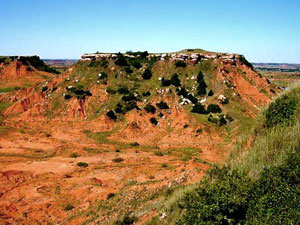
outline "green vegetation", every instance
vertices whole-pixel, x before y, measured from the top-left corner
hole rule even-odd
[[[123,162],[125,160],[122,158],[115,158],[111,161],[118,163]]]
[[[151,104],[147,104],[144,108],[144,109],[146,112],[154,114],[156,112],[156,108],[152,105]]]
[[[169,107],[166,102],[161,101],[158,103],[156,103],[156,105],[159,109],[163,110],[164,109],[169,109]]]
[[[264,122],[260,124],[255,133],[254,139],[251,149],[245,152],[247,145],[244,141],[234,149],[231,155],[229,163],[222,167],[214,166],[200,183],[186,192],[183,197],[178,198],[164,209],[167,213],[168,217],[161,224],[199,224],[296,224],[299,222],[300,182],[300,135],[300,124],[298,106],[294,103],[300,101],[300,88],[296,88],[285,95],[279,98],[269,106],[265,113]],[[276,118],[268,116],[273,112],[276,112]],[[158,224],[157,220],[154,218],[151,224]],[[223,117],[225,121],[226,116]]]
[[[79,162],[78,161],[77,166],[86,168],[87,166],[88,168],[88,163],[83,162]]]
[[[65,212],[66,211],[69,211],[75,208],[74,206],[69,203],[64,207]]]
[[[58,74],[59,72],[55,70],[56,69],[50,67],[46,64],[45,64],[43,60],[41,60],[39,56],[22,56],[17,60],[21,62],[29,68],[31,66],[39,70],[51,73]]]

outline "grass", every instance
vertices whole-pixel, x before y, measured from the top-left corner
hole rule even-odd
[[[223,167],[214,167],[210,169],[204,180],[192,187],[186,192],[181,195],[172,202],[166,202],[160,212],[164,212],[168,215],[166,219],[162,220],[157,216],[152,219],[148,224],[242,224],[295,224],[299,210],[298,206],[299,196],[299,179],[296,177],[299,172],[300,129],[299,110],[295,116],[298,121],[292,124],[280,123],[270,128],[263,126],[266,118],[259,120],[256,131],[252,137],[253,140],[251,146],[248,146],[249,141],[249,136],[243,136],[240,141],[232,152],[227,165]],[[298,95],[298,102],[300,102],[300,87],[286,94],[290,99]]]

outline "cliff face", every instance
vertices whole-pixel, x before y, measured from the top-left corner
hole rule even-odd
[[[0,194],[0,211],[4,222],[13,220],[23,224],[42,223],[59,223],[66,222],[67,218],[74,218],[70,223],[82,222],[89,219],[72,217],[73,213],[80,215],[78,210],[86,211],[98,201],[108,199],[109,194],[116,193],[129,198],[123,201],[127,204],[138,196],[139,191],[150,195],[164,188],[199,181],[212,163],[223,163],[238,133],[246,131],[255,119],[256,114],[261,107],[269,103],[277,89],[253,70],[250,64],[241,55],[216,53],[199,50],[186,50],[178,53],[152,54],[145,52],[136,52],[124,54],[87,54],[64,73],[56,75],[44,71],[43,64],[33,58],[32,64],[15,61],[5,65],[1,64],[2,70],[0,78],[0,128],[5,126],[5,135],[0,134],[0,181],[7,186]],[[63,209],[68,201],[76,208],[69,211]],[[122,208],[120,206],[111,216],[109,225]],[[15,178],[21,181],[14,185]],[[98,223],[102,224],[101,216]],[[32,66],[37,65],[40,69]]]

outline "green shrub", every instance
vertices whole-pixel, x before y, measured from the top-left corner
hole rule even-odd
[[[45,92],[49,89],[47,88],[49,87],[45,86],[43,87],[42,88],[42,92]]]
[[[107,87],[106,90],[107,93],[112,94],[116,94],[117,92],[117,91],[110,87]]]
[[[122,67],[124,66],[128,66],[128,64],[126,60],[126,59],[123,54],[119,53],[117,55],[117,60],[116,58],[115,64]]]
[[[87,166],[88,168],[88,163],[83,162],[79,162],[78,161],[77,166],[86,168]]]
[[[165,79],[164,76],[161,80],[161,86],[166,87],[166,86],[170,86],[171,85],[171,81],[169,79]]]
[[[241,55],[239,58],[239,59],[241,62],[243,64],[251,68],[252,69],[253,69],[253,65],[243,56]]]
[[[138,142],[134,142],[130,144],[131,146],[136,147],[140,145]]]
[[[197,134],[198,132],[199,134],[203,132],[202,128],[200,128],[196,130]]]
[[[164,156],[163,152],[159,151],[155,151],[154,154],[157,156]]]
[[[134,61],[136,62],[133,62],[132,66],[137,69],[139,69],[143,66],[142,65],[140,62]]]
[[[205,106],[199,103],[198,103],[194,105],[191,111],[191,112],[201,114],[207,114],[207,109],[206,111]]]
[[[218,106],[220,105],[214,104],[210,104],[209,106],[208,104],[207,110],[208,114],[209,112],[214,113],[221,113],[222,111],[222,109]]]
[[[142,94],[144,97],[151,96],[151,93],[148,91],[144,92]]]
[[[175,74],[172,75],[170,81],[170,82],[173,86],[177,87],[181,86],[181,82],[178,76],[179,75],[175,73]]]
[[[45,64],[43,60],[41,60],[39,56],[22,56],[17,60],[19,61],[23,64],[28,67],[31,66],[39,70],[55,74],[59,74],[59,72],[55,70],[56,69],[50,67],[46,64]]]
[[[122,85],[122,86],[119,87],[117,91],[119,92],[117,93],[124,94],[129,94],[129,90],[128,87]]]
[[[131,225],[135,223],[138,219],[137,217],[128,215],[125,215],[121,220],[117,220],[115,223],[115,225]]]
[[[160,165],[164,168],[167,168],[168,166],[168,164],[164,163]]]
[[[108,77],[107,73],[103,72],[101,72],[100,74],[99,72],[98,78],[99,80],[103,80],[108,78]]]
[[[130,92],[130,93],[123,96],[122,99],[122,100],[126,102],[129,101],[137,101],[138,99],[136,95],[134,93]]]
[[[213,90],[211,90],[208,92],[208,96],[213,96],[214,94]]]
[[[154,114],[156,112],[156,108],[152,105],[151,104],[147,104],[144,108],[144,109],[146,112]]]
[[[69,203],[64,207],[65,212],[66,211],[69,211],[75,208],[74,206]]]
[[[116,120],[118,118],[114,111],[112,110],[111,110],[107,112],[106,115],[108,117],[114,120]]]
[[[142,75],[143,79],[146,80],[147,80],[151,79],[152,75],[152,73],[150,69],[145,69],[145,70]]]
[[[161,101],[158,103],[156,103],[156,105],[159,109],[163,110],[164,109],[169,109],[169,107],[166,102]]]
[[[181,67],[185,68],[187,65],[185,62],[180,60],[181,61],[176,61],[175,64],[176,67]]]
[[[112,198],[117,195],[114,193],[109,193],[107,196],[107,200]]]
[[[219,118],[219,125],[222,125],[220,126],[225,125],[227,124],[227,122],[224,116],[222,114]]]
[[[133,71],[130,67],[130,66],[126,67],[124,69],[127,74],[129,74],[133,73]]]
[[[158,123],[157,119],[155,117],[151,117],[153,118],[150,118],[150,122],[155,125],[159,124]]]
[[[224,98],[226,99],[222,100],[221,104],[224,104],[222,105],[227,104],[229,103],[229,98]]]
[[[197,91],[198,95],[203,96],[206,94],[206,90],[207,86],[204,80],[204,77],[201,71],[200,71],[197,76],[197,80],[198,84]]]
[[[125,160],[122,158],[115,158],[111,161],[118,163],[123,162]]]
[[[293,117],[295,113],[297,107],[298,101],[294,98],[289,97],[286,95],[282,97],[271,103],[269,107],[265,113],[265,125],[268,127],[272,127],[278,124],[291,125],[293,122]]]

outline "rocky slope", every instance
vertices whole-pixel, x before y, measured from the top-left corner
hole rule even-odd
[[[47,223],[66,223],[79,224],[85,221],[96,221],[110,224],[119,216],[136,207],[142,207],[150,203],[148,197],[155,194],[151,202],[156,203],[161,190],[188,184],[198,181],[212,164],[222,164],[237,135],[247,131],[255,119],[255,115],[263,106],[268,104],[277,89],[264,78],[257,74],[243,56],[235,54],[223,54],[190,49],[181,52],[164,54],[149,54],[145,52],[131,52],[124,54],[86,54],[63,74],[53,74],[51,70],[41,67],[37,68],[30,64],[18,66],[20,60],[1,63],[0,88],[13,87],[20,78],[29,77],[33,79],[35,86],[25,87],[20,79],[18,88],[7,89],[0,94],[2,120],[0,140],[0,166],[2,187],[0,191],[0,221],[30,224]],[[145,220],[156,211],[146,210],[141,215],[140,222]],[[113,204],[117,198],[122,202],[111,211],[106,206]],[[46,75],[42,80],[36,78],[41,75]],[[96,207],[101,201],[101,206]]]

